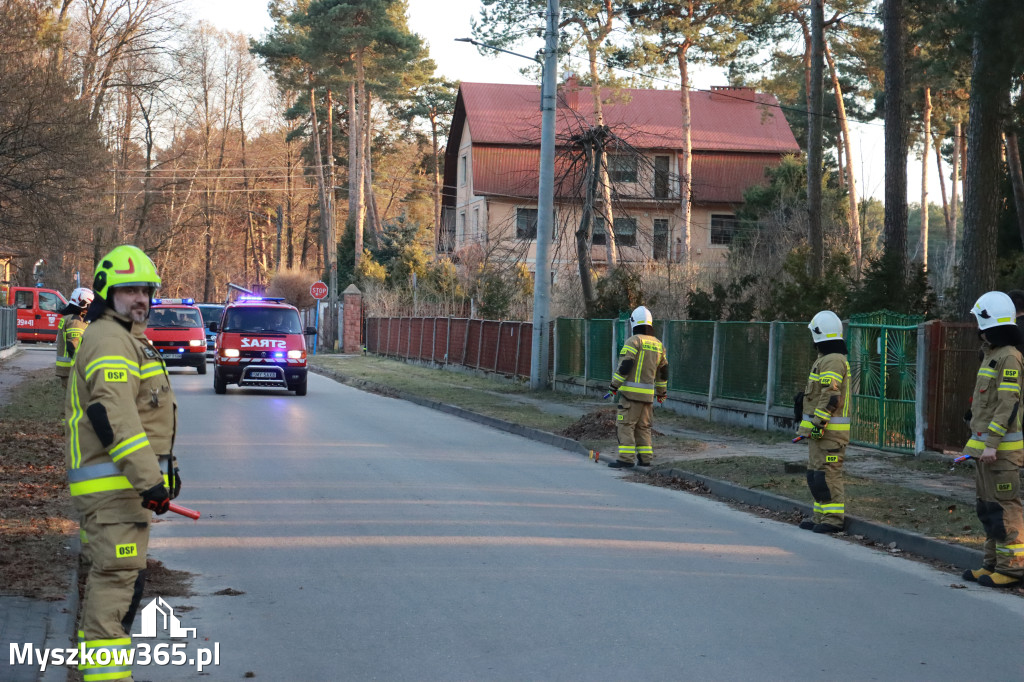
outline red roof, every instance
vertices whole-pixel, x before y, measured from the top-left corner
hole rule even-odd
[[[718,153],[698,153],[693,156],[692,171],[692,202],[697,203],[742,203],[744,190],[752,186],[767,185],[766,168],[779,165],[781,157],[775,154]]]
[[[717,88],[712,91],[695,91],[690,93],[691,115],[691,144],[694,151],[717,151],[795,153],[800,149],[773,95],[753,92],[750,88]],[[463,82],[459,89],[473,144],[539,145],[540,131],[539,88],[535,86]],[[679,90],[607,89],[602,90],[605,121],[621,138],[640,149],[681,149],[683,145],[681,125],[681,103]],[[560,89],[559,95],[556,136],[561,140],[593,122],[592,96],[590,87],[579,87],[575,91]]]

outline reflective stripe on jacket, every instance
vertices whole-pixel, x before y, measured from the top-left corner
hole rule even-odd
[[[619,354],[619,365],[612,377],[611,386],[619,391],[620,395],[635,401],[652,403],[656,396],[667,396],[668,364],[663,344],[654,336],[638,334],[630,337],[626,340]]]
[[[840,353],[832,353],[825,355],[820,355],[812,367],[804,392],[803,413],[800,429],[806,432],[816,426],[824,426],[826,435],[829,439],[839,443],[848,443],[850,438],[850,411],[851,403],[850,396],[851,388],[849,363],[846,356]]]
[[[996,449],[998,453],[1020,451],[1024,446],[1021,439],[1021,416],[1020,411],[1022,359],[1021,353],[1014,346],[1003,346],[993,349],[986,344],[983,358],[976,377],[976,383],[971,404],[972,419],[971,424],[972,437],[965,448],[964,453],[978,455],[987,447]]]
[[[56,339],[57,346],[56,351],[56,377],[69,377],[70,369],[73,364],[76,350],[80,342],[81,336],[88,325],[80,316],[68,314],[62,317],[58,324],[58,329]]]

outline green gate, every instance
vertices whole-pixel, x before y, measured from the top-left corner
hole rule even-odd
[[[848,346],[852,383],[852,425],[851,442],[863,445],[902,452],[914,452],[916,420],[915,407],[917,379],[917,326],[924,317],[883,312],[854,315],[850,318]]]

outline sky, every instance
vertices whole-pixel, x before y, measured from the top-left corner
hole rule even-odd
[[[410,28],[424,38],[438,67],[438,75],[460,81],[502,83],[529,83],[518,71],[527,62],[511,55],[483,56],[470,44],[455,42],[456,38],[470,37],[470,19],[479,12],[480,0],[408,0]],[[193,17],[208,21],[219,28],[258,37],[272,25],[264,0],[188,0]],[[884,192],[884,129],[880,120],[864,124],[852,124],[851,139],[859,195],[882,199]],[[697,68],[692,75],[692,87],[702,89],[727,83],[719,70]],[[921,167],[920,160],[912,157],[908,164],[908,200],[913,203],[920,203]],[[929,163],[929,203],[942,204],[933,154]],[[543,46],[543,39],[538,38],[514,50],[530,56]]]

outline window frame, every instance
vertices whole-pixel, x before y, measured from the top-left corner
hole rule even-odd
[[[609,182],[634,184],[638,182],[639,174],[639,164],[636,156],[629,154],[609,154],[607,158],[607,170]],[[624,163],[630,167],[623,167]]]
[[[711,214],[709,222],[709,245],[714,246],[729,247],[734,241],[738,224],[735,214]],[[723,223],[729,223],[724,226]]]

